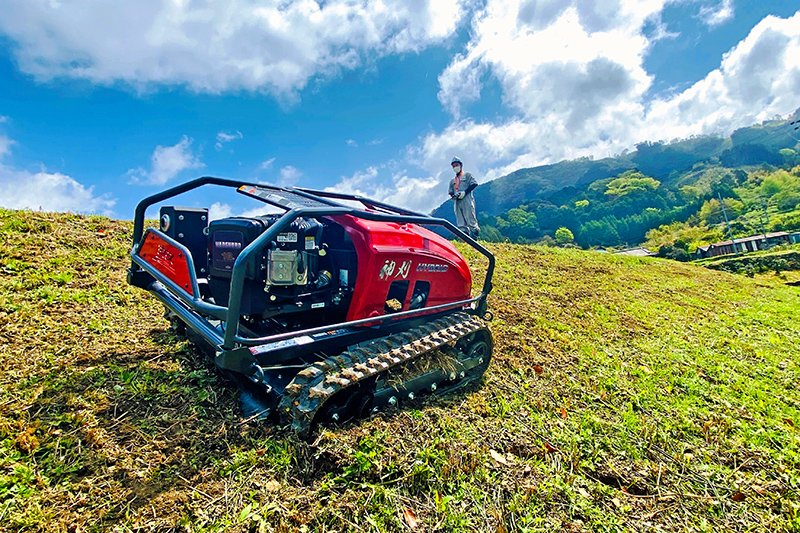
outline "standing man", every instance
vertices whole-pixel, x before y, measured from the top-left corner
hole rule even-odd
[[[467,172],[462,172],[462,162],[457,156],[452,159],[451,165],[455,173],[455,177],[450,181],[449,188],[449,195],[454,202],[454,206],[457,226],[471,237],[477,240],[480,230],[477,220],[475,202],[472,192],[478,185],[472,174]]]

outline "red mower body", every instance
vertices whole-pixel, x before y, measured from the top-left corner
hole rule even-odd
[[[382,315],[389,311],[386,307],[387,300],[394,299],[401,305],[390,312],[404,311],[414,308],[414,295],[424,292],[426,297],[424,308],[469,299],[471,287],[471,273],[463,257],[451,243],[437,234],[414,224],[402,224],[393,222],[371,221],[347,215],[332,218],[345,229],[354,244],[358,260],[359,270],[347,319],[354,320]]]

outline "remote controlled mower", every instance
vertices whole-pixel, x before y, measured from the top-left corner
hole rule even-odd
[[[387,406],[395,406],[422,393],[451,391],[480,379],[489,364],[493,343],[484,321],[492,318],[486,306],[494,267],[494,255],[451,223],[358,196],[301,188],[268,186],[212,177],[201,177],[144,199],[136,206],[129,283],[150,292],[164,304],[171,325],[212,356],[217,367],[259,404],[258,417],[273,417],[305,436],[314,425],[362,417]],[[164,201],[207,184],[229,188],[260,202],[264,214],[209,220],[208,210],[164,205]],[[472,275],[464,258],[450,242],[438,233],[453,233],[489,259],[481,294],[471,296]],[[161,204],[158,227],[145,228],[145,211],[154,204]]]

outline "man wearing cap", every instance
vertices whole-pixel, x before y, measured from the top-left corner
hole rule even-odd
[[[457,227],[474,239],[477,239],[480,231],[477,220],[476,214],[475,201],[472,192],[478,185],[475,179],[471,173],[462,171],[462,162],[457,156],[452,159],[451,165],[455,173],[455,177],[450,181],[449,188],[449,194],[454,203],[454,207]]]

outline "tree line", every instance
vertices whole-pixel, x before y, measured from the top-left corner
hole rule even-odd
[[[526,243],[564,244],[566,234],[555,235],[562,228],[572,234],[575,244],[583,247],[623,247],[643,244],[655,249],[672,247],[664,253],[683,259],[699,245],[724,239],[723,206],[735,235],[752,234],[762,231],[800,230],[800,156],[796,149],[784,148],[777,151],[745,144],[693,165],[685,172],[674,172],[661,181],[637,168],[578,187],[568,186],[545,197],[531,201],[497,215],[481,218],[482,239]]]

